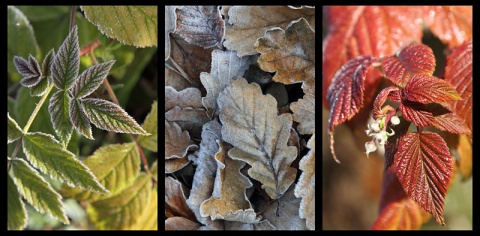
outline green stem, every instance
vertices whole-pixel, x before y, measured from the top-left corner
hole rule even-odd
[[[25,134],[27,133],[29,128],[42,106],[48,96],[54,85],[52,82],[49,87],[35,108],[23,130],[24,135]]]

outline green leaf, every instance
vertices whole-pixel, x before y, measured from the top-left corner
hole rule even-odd
[[[23,146],[23,150],[27,158],[32,165],[51,177],[72,186],[74,186],[90,190],[101,193],[108,193],[108,191],[98,182],[96,178],[84,164],[77,160],[73,154],[67,150],[65,150],[59,142],[50,134],[36,133],[28,133],[24,135]]]
[[[43,96],[50,84],[51,78],[51,71],[50,69],[53,63],[53,59],[55,55],[54,49],[52,48],[45,57],[42,64],[42,75],[40,82],[36,85],[31,87],[31,91],[30,92],[32,96]]]
[[[18,10],[19,9],[26,15],[29,20],[34,21],[42,21],[66,16],[70,11],[71,7],[67,6],[18,6]]]
[[[13,160],[12,167],[13,181],[24,198],[38,211],[42,213],[47,214],[61,221],[66,224],[70,224],[65,212],[61,200],[61,196],[51,187],[49,183],[45,181],[41,175],[25,161],[22,159],[16,158]]]
[[[66,90],[70,88],[73,84],[78,75],[80,64],[80,49],[78,39],[77,31],[78,27],[75,25],[72,30],[67,37],[58,50],[58,52],[55,56],[51,70],[52,74],[52,79],[56,87],[61,90]]]
[[[99,182],[109,190],[111,194],[115,194],[123,190],[135,180],[139,174],[140,168],[140,159],[137,147],[134,143],[127,143],[125,144],[118,144],[110,145],[100,148],[94,152],[94,154],[86,159],[84,163],[93,173],[97,178]],[[80,201],[94,201],[107,196],[75,188],[73,188],[63,185],[61,192],[64,197],[74,198]]]
[[[45,57],[42,64],[42,74],[45,76],[51,76],[51,70],[50,70],[52,65],[53,65],[54,58],[55,56],[55,52],[53,48],[52,48]]]
[[[81,6],[82,11],[84,11],[85,17],[92,23],[97,26],[100,31],[110,37],[115,38],[125,44],[130,45],[134,45],[138,47],[142,47],[157,46],[158,28],[158,11],[157,6]]]
[[[31,55],[29,55],[28,62],[24,59],[20,57],[16,56],[14,56],[14,63],[17,69],[17,70],[23,77],[20,82],[22,86],[29,87],[29,88],[36,85],[37,84],[41,81],[42,77],[40,66],[37,60]]]
[[[149,176],[145,173],[141,173],[132,185],[125,189],[121,192],[109,198],[94,202],[87,207],[87,213],[90,219],[95,225],[96,228],[104,230],[117,229],[115,230],[130,229],[137,221],[137,217],[141,215],[143,211],[149,204],[152,194],[152,183]]]
[[[83,135],[88,138],[92,140],[95,140],[92,136],[92,132],[90,122],[86,116],[83,110],[82,102],[78,99],[72,99],[69,104],[69,115],[74,127]]]
[[[110,61],[92,66],[86,70],[76,79],[74,84],[72,88],[72,93],[73,97],[78,99],[83,98],[89,95],[93,92],[103,83],[103,79],[107,76],[111,68],[115,61]]]
[[[152,194],[147,206],[144,209],[141,215],[137,216],[136,221],[136,223],[129,228],[132,230],[158,230],[158,193],[156,189],[155,188],[153,192],[152,190]]]
[[[8,197],[7,203],[8,207],[7,208],[7,222],[8,230],[20,230],[26,227],[27,223],[27,216],[25,206],[22,200],[13,180],[10,175],[7,175],[7,186],[8,184],[7,193],[7,199]]]
[[[14,55],[26,58],[30,53],[36,56],[40,56],[40,52],[34,32],[32,27],[30,23],[24,14],[17,8],[12,6],[7,6],[7,39],[8,43],[7,52],[8,72],[15,71],[15,67],[13,61]]]
[[[51,97],[48,109],[50,114],[51,119],[55,132],[59,138],[59,139],[65,148],[70,140],[73,130],[73,126],[70,120],[69,111],[69,106],[71,99],[67,91],[59,90]]]
[[[158,160],[156,160],[152,165],[150,169],[151,172],[156,181],[158,182]]]
[[[138,139],[139,144],[143,147],[148,149],[154,152],[158,151],[157,147],[158,145],[158,128],[157,101],[154,101],[153,105],[152,103],[152,108],[150,112],[147,116],[143,125],[144,130],[152,134],[149,136],[140,136]]]
[[[9,113],[7,111],[8,126],[7,130],[8,138],[7,143],[12,143],[23,135],[22,129],[18,126],[17,122],[12,118],[11,118]]]
[[[151,135],[147,132],[129,115],[119,106],[111,102],[105,100],[93,98],[87,98],[82,100],[85,112],[90,121],[97,127],[104,130],[116,132],[121,133],[128,133],[144,135]]]

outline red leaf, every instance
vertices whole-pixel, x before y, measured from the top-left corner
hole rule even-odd
[[[401,102],[402,98],[401,97],[401,92],[403,91],[399,90],[395,90],[397,91],[394,91],[390,93],[389,94],[387,98],[392,101],[397,102]]]
[[[460,100],[451,102],[452,106],[452,110],[456,112],[463,119],[470,130],[472,130],[472,84],[473,78],[472,73],[473,67],[472,56],[473,58],[472,45],[472,40],[466,42],[456,49],[447,59],[445,71],[445,81],[449,82],[456,90],[463,100]]]
[[[448,44],[449,48],[455,47],[472,38],[472,34],[473,30],[472,23],[473,15],[472,6],[431,6],[427,8],[428,16],[425,20],[426,24],[436,36],[440,38],[443,43]]]
[[[367,70],[375,59],[370,56],[360,56],[351,60],[337,72],[327,92],[327,96],[326,97],[330,105],[329,129],[331,138],[331,146],[334,159],[338,162],[333,149],[333,131],[335,126],[353,117],[363,105],[364,82]]]
[[[390,125],[387,129],[391,128],[395,133],[396,134],[388,138],[386,143],[385,146],[385,170],[386,170],[390,167],[394,160],[394,156],[397,152],[400,144],[400,140],[405,136],[408,130],[411,123],[411,122],[406,121],[403,117],[404,116],[399,116],[400,122],[398,125],[394,126]]]
[[[404,100],[400,106],[400,110],[404,118],[408,121],[413,123],[418,126],[430,126],[433,124],[432,120],[434,119],[431,111],[425,105],[421,103]]]
[[[436,77],[423,74],[415,74],[410,80],[407,84],[404,89],[405,99],[412,101],[419,102],[424,104],[445,102],[455,100],[460,100],[461,98],[458,94],[456,90],[447,82],[443,80]]]
[[[390,56],[382,59],[382,68],[386,77],[400,87],[404,87],[410,78],[415,74],[423,74],[432,75],[435,69],[436,62],[435,57],[431,48],[425,45],[421,44],[410,44],[405,47],[399,52],[398,56]]]
[[[422,12],[421,7],[403,6],[332,6],[324,8],[328,29],[328,34],[323,43],[323,93],[325,94],[335,74],[342,66],[347,61],[360,55],[371,55],[377,58],[392,54],[402,46],[414,40],[421,41],[422,34],[421,21],[417,20]],[[366,93],[369,94],[369,90],[377,90],[379,83],[378,76],[380,72],[376,72],[369,75],[366,80]],[[328,106],[327,101],[324,97],[323,103]],[[367,96],[365,100],[371,100]]]
[[[432,111],[432,115],[434,116],[432,121],[432,125],[443,131],[447,131],[451,133],[466,134],[470,135],[471,133],[470,129],[466,125],[463,119],[456,114],[457,113],[452,112],[448,109],[438,104],[429,104],[427,107]]]
[[[384,89],[377,95],[373,105],[373,109],[372,113],[374,117],[375,120],[379,118],[380,116],[384,115],[382,111],[382,106],[385,102],[389,94],[396,91],[399,91],[399,89],[395,87],[388,87]]]
[[[430,132],[424,132],[420,133],[408,133],[401,141],[401,145],[395,157],[394,163],[397,171],[397,176],[403,188],[409,197],[419,204],[423,209],[432,214],[438,223],[444,225],[443,209],[446,192],[452,175],[453,169],[452,159],[448,148],[444,140],[438,134]]]

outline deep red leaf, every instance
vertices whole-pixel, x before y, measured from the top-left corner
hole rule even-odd
[[[399,116],[400,122],[399,124],[395,126],[389,125],[388,127],[392,129],[395,133],[396,134],[388,138],[386,143],[385,146],[385,170],[386,170],[393,164],[394,156],[397,152],[400,144],[400,140],[405,136],[408,130],[411,123],[411,122],[406,121],[403,117],[404,116]]]
[[[433,125],[432,119],[433,120],[434,119],[431,111],[425,105],[421,103],[404,100],[400,106],[400,110],[404,118],[408,121],[413,123],[418,126],[424,127],[425,126],[429,126]]]
[[[328,34],[323,43],[323,93],[325,94],[335,74],[347,61],[360,55],[371,55],[378,58],[392,54],[402,46],[414,40],[421,41],[422,34],[421,21],[418,20],[422,12],[421,7],[403,6],[331,6],[324,8],[328,29]],[[379,81],[378,77],[380,73],[376,71],[366,77],[366,94],[370,95],[370,91],[376,91],[379,85]],[[373,100],[375,94],[371,93],[372,98],[366,97],[367,101]],[[324,105],[328,106],[326,98],[323,99]]]
[[[435,57],[431,48],[425,45],[421,44],[411,44],[406,46],[396,55],[383,58],[382,63],[382,68],[384,72],[384,76],[400,87],[404,87],[411,77],[415,74],[423,74],[432,75],[435,69],[436,62]]]
[[[375,59],[370,56],[360,56],[347,62],[336,74],[327,92],[327,97],[330,107],[329,128],[333,158],[338,162],[333,149],[333,133],[334,127],[352,118],[359,110],[363,105],[364,82],[367,70]]]
[[[463,119],[454,112],[452,112],[448,109],[439,104],[428,104],[427,107],[432,113],[434,119],[432,121],[432,125],[443,131],[446,131],[451,133],[464,134],[468,135],[472,133],[465,123]]]
[[[445,142],[438,134],[430,132],[424,132],[420,133],[408,133],[402,140],[394,161],[397,172],[397,176],[403,188],[409,197],[419,204],[423,209],[432,214],[438,223],[445,225],[443,214],[444,201],[447,190],[453,171],[453,167],[452,158]]]
[[[401,102],[402,99],[401,96],[402,91],[401,90],[397,90],[395,91],[391,91],[393,92],[389,93],[387,98],[392,101],[397,102]]]
[[[448,44],[449,48],[453,48],[472,38],[473,27],[472,26],[473,12],[471,4],[470,6],[430,6],[426,8],[425,22],[427,26],[443,43]]]
[[[445,81],[449,82],[456,90],[463,100],[460,100],[451,102],[453,111],[457,113],[466,123],[469,129],[472,130],[472,84],[473,78],[472,73],[473,67],[472,56],[473,58],[472,44],[472,40],[466,42],[456,49],[451,55],[447,57],[445,72]]]
[[[405,99],[412,101],[423,103],[423,104],[444,102],[456,100],[460,100],[461,98],[458,94],[456,90],[447,82],[443,80],[436,77],[423,74],[415,74],[410,80],[407,84],[404,89]]]
[[[384,115],[382,111],[382,107],[388,97],[389,94],[393,92],[398,91],[399,89],[395,87],[388,87],[384,89],[377,95],[373,105],[373,109],[372,113],[375,120],[379,118],[380,116]]]

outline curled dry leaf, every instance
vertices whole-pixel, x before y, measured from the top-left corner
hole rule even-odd
[[[197,223],[188,219],[181,217],[172,217],[165,220],[165,230],[197,230],[200,226],[201,225]]]
[[[255,49],[262,54],[258,60],[259,66],[262,70],[269,72],[277,72],[272,80],[286,84],[290,84],[315,80],[315,32],[304,18],[290,23],[285,31],[281,29],[276,28],[266,31],[265,36],[258,39],[255,43]]]
[[[179,126],[175,122],[171,123],[165,120],[165,159],[168,160],[168,159],[181,158],[185,157],[188,151],[198,149],[198,146],[194,144],[194,143],[190,138],[190,136],[186,130],[182,132]]]
[[[182,188],[182,184],[177,180],[170,177],[165,177],[165,216],[168,218],[176,216],[183,217],[191,220],[195,220],[195,216],[188,206],[186,202],[186,198]]]
[[[298,129],[299,133],[304,134],[311,134],[315,133],[315,96],[310,94],[305,94],[303,98],[298,100],[297,102],[293,102],[290,106],[290,108],[293,112],[293,120],[299,123]]]
[[[223,41],[225,27],[225,23],[221,16],[217,6],[186,6],[176,10],[177,16],[177,21],[176,32],[184,38],[187,42],[192,43],[205,48],[210,48],[217,45]]]
[[[245,162],[231,159],[226,153],[231,149],[225,146],[222,142],[217,140],[217,143],[220,148],[215,157],[217,165],[217,171],[214,190],[211,197],[202,203],[200,210],[202,217],[210,216],[212,220],[221,219],[246,223],[251,223],[258,222],[260,218],[257,218],[256,213],[253,208],[246,195],[246,188],[253,186],[249,179],[241,174],[240,170],[245,164]]]
[[[315,135],[314,133],[308,142],[307,145],[311,150],[303,157],[299,164],[299,169],[303,171],[297,184],[294,192],[296,197],[302,198],[300,205],[299,213],[300,218],[306,219],[306,224],[309,229],[315,230]]]
[[[183,108],[189,107],[194,108],[202,108],[203,106],[201,102],[201,91],[196,88],[187,88],[183,90],[179,91],[175,90],[175,88],[166,85],[165,90],[165,112],[172,109],[176,106]]]
[[[270,95],[263,95],[259,85],[255,84],[248,84],[245,79],[239,78],[231,82],[220,95],[217,102],[220,108],[220,119],[223,124],[222,129],[222,135],[223,139],[236,147],[228,152],[232,159],[242,160],[253,166],[248,171],[249,176],[261,182],[263,188],[272,199],[276,199],[282,195],[294,181],[296,177],[296,169],[290,167],[290,165],[296,157],[297,151],[296,147],[287,146],[292,120],[291,114],[283,114],[277,117],[277,104],[274,98]]]
[[[188,130],[192,137],[200,137],[201,131],[203,125],[210,120],[206,113],[205,109],[201,108],[191,108],[189,107],[185,108],[181,108],[177,106],[170,110],[165,113],[165,120],[170,122],[174,122],[178,124],[182,130]]]
[[[238,55],[238,56],[253,55],[257,53],[254,47],[255,41],[260,37],[264,36],[265,31],[274,27],[279,27],[285,29],[289,23],[302,17],[308,20],[308,22],[314,30],[315,28],[315,9],[310,8],[294,9],[284,6],[234,6],[229,9],[228,13],[229,19],[226,25],[225,40],[224,45],[230,50],[236,50]]]

